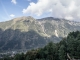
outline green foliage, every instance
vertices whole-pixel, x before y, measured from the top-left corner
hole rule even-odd
[[[58,43],[55,43],[51,42],[46,45],[45,47],[36,49],[35,50],[31,50],[29,51],[25,54],[21,53],[23,54],[16,54],[13,58],[11,57],[4,58],[0,59],[0,60],[4,60],[2,59],[7,60],[61,60],[74,59],[72,58],[76,59],[80,59],[80,32],[78,31],[74,32],[71,32],[70,35],[69,33],[67,37],[62,39],[63,40]]]
[[[67,40],[67,47],[68,53],[69,53],[71,57],[78,59],[80,59],[80,32],[78,31],[74,32],[72,32],[68,35]]]
[[[61,45],[59,49],[59,59],[62,60],[66,60],[67,59],[66,48],[64,45]]]
[[[59,54],[60,56],[62,56],[63,59],[68,53],[70,57],[75,59],[80,59],[80,32],[79,31],[76,31],[76,32],[71,32],[68,34],[67,38],[65,38],[60,42],[60,46],[59,45],[60,49],[59,49],[59,52],[62,52]],[[63,54],[64,56],[62,56]],[[61,54],[61,55],[60,54]],[[66,55],[65,55],[66,54]],[[61,57],[60,57],[61,58]]]
[[[15,55],[13,60],[24,60],[24,54],[23,53],[21,54],[17,54]]]

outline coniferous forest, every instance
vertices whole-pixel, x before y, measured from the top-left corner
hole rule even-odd
[[[78,31],[74,32],[70,32],[67,37],[63,38],[59,43],[55,43],[51,42],[46,45],[45,47],[31,50],[27,52],[25,53],[27,54],[21,53],[22,54],[17,54],[13,57],[9,57],[7,56],[3,58],[0,59],[1,60],[68,60],[66,59],[71,60],[75,60],[73,59],[78,60],[80,60],[80,32]]]

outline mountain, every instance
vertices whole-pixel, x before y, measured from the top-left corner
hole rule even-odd
[[[48,17],[40,19],[34,19],[34,18],[30,16],[26,17],[25,16],[21,17],[15,18],[9,21],[4,22],[0,22],[0,50],[13,50],[24,49],[28,49],[41,47],[45,46],[48,42],[52,41],[55,42],[55,43],[60,41],[61,39],[62,38],[67,36],[69,32],[75,31],[79,30],[80,32],[80,22],[71,21],[63,19],[56,18],[50,17]]]

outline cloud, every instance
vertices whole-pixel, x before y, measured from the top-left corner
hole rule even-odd
[[[15,17],[15,15],[13,14],[11,14],[10,17]]]
[[[50,13],[50,15],[56,18],[63,18],[72,20],[76,20],[80,19],[80,2],[79,4],[80,0],[38,0],[37,3],[31,2],[27,8],[24,8],[22,12],[24,13],[22,14],[29,14],[39,16],[43,15],[45,13]]]
[[[14,0],[10,1],[14,4],[17,4],[16,0]]]

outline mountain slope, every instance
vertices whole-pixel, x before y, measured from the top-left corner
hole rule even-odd
[[[24,49],[28,49],[42,47],[47,44],[47,43],[51,41],[55,42],[59,42],[61,39],[62,38],[67,36],[69,32],[79,30],[80,32],[80,23],[78,22],[70,21],[62,19],[55,18],[51,17],[48,17],[40,19],[34,19],[33,17],[29,16],[27,17],[23,17],[15,18],[9,21],[5,22],[0,22],[0,50],[9,50]]]
[[[74,31],[79,30],[80,32],[80,23],[78,22],[70,21],[62,19],[54,18],[50,17],[46,17],[48,18],[39,19],[39,22],[43,24],[40,25],[43,25],[45,30],[45,34],[46,33],[49,35],[56,35],[58,37],[64,37],[68,35],[68,33]],[[55,19],[55,20],[54,21],[54,19]]]
[[[63,37],[67,36],[68,33],[72,31],[80,30],[80,23],[78,22],[70,21],[62,19],[50,17],[48,17],[40,19],[34,19],[34,18],[30,16],[26,17],[25,16],[23,17],[15,18],[9,21],[5,22],[0,22],[0,28],[4,30],[9,29],[14,29],[12,30],[19,29],[22,31],[28,32],[29,30],[33,30],[40,34],[41,36],[45,36],[49,37],[53,35],[54,35],[58,37]]]

